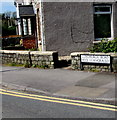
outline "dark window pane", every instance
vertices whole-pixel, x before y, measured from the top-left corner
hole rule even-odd
[[[94,24],[95,38],[106,38],[111,37],[111,18],[110,14],[95,14],[94,17]]]
[[[110,7],[95,7],[95,12],[110,12]]]

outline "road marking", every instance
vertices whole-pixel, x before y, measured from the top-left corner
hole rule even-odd
[[[0,93],[5,95],[9,95],[12,96],[25,98],[37,100],[49,102],[58,103],[66,104],[71,105],[80,106],[85,107],[98,109],[105,110],[113,111],[117,111],[117,109],[104,107],[96,106],[83,104],[70,102],[65,101],[53,100],[45,98],[41,98],[29,96],[22,95],[10,93],[4,92],[1,91]]]
[[[104,104],[97,103],[84,101],[78,100],[74,100],[62,98],[52,97],[39,95],[29,94],[23,93],[12,91],[7,90],[3,89],[0,89],[0,91],[7,92],[7,93],[11,93],[21,95],[29,96],[34,97],[43,98],[55,100],[65,101],[77,103],[89,104],[90,105],[101,106],[115,108],[117,108],[117,106],[112,105]]]

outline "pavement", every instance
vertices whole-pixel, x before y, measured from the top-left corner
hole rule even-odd
[[[80,99],[89,100],[111,102],[115,103],[116,96],[115,91],[116,93],[116,87],[115,89],[117,78],[117,73],[103,72],[94,72],[82,71],[63,69],[44,69],[32,68],[14,67],[2,66],[0,72],[2,76],[1,86],[4,88],[9,89],[19,90],[28,92],[32,92],[41,94],[55,96],[66,97],[74,99]]]

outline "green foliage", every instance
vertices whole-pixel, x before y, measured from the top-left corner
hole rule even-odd
[[[16,28],[15,24],[16,12],[6,12],[2,14],[0,14],[0,26],[2,29],[2,36],[12,35],[16,35]]]
[[[14,26],[8,28],[9,35],[16,35],[16,27]]]
[[[2,47],[4,48],[6,46],[11,46],[20,45],[20,39],[22,38],[18,37],[16,38],[2,38]]]
[[[45,65],[41,65],[40,68],[44,68],[44,69],[48,68],[48,65],[44,64]]]
[[[100,72],[100,70],[92,68],[90,68],[90,71],[95,72]]]
[[[16,35],[16,27],[15,26],[9,27],[5,24],[2,24],[2,36],[12,35]]]
[[[35,68],[38,66],[34,64],[33,63],[32,67]]]
[[[44,69],[49,68],[49,66],[45,64],[43,65],[37,65],[33,64],[32,67],[35,68],[40,68]]]
[[[115,40],[109,41],[106,39],[104,39],[100,42],[96,44],[94,44],[94,47],[93,45],[90,49],[89,47],[90,52],[101,52],[105,53],[112,52],[117,52],[117,38],[113,39]]]
[[[49,68],[49,66],[45,64],[43,65],[37,65],[33,64],[32,66],[27,62],[24,64],[12,63],[3,64],[3,65],[8,66],[23,67],[28,68],[32,67],[35,68],[45,69]]]
[[[44,64],[45,65],[39,65],[36,67],[44,69],[48,68],[48,65]]]
[[[33,49],[28,49],[28,51],[37,51],[37,48],[31,48]]]
[[[7,63],[9,64],[4,64],[2,65],[9,66],[14,66],[19,67],[23,67],[23,65],[21,64],[11,63]]]
[[[27,61],[25,65],[24,63],[24,67],[26,68],[30,68],[31,66]]]

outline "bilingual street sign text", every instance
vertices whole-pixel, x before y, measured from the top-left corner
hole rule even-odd
[[[97,63],[102,64],[110,64],[111,63],[111,59],[109,55],[90,55],[82,54],[81,57],[81,63],[94,63],[99,64]]]

